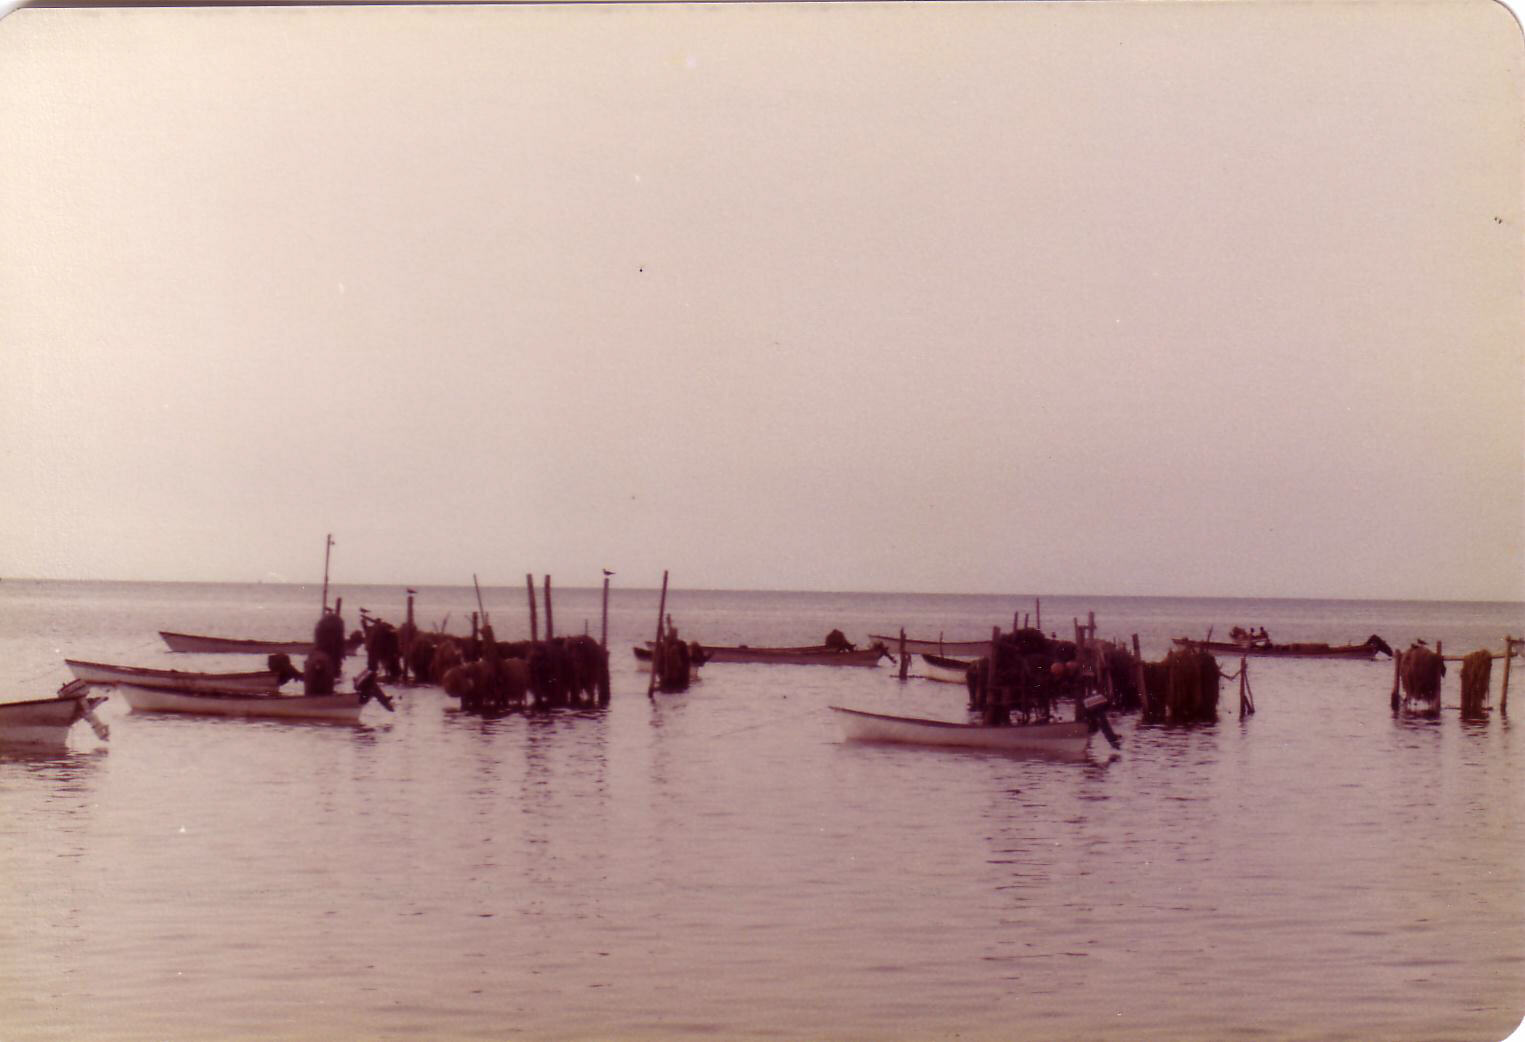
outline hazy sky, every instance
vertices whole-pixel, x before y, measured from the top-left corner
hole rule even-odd
[[[513,583],[530,571],[589,586],[610,566],[625,585],[655,585],[665,567],[683,587],[1525,599],[1525,311],[1522,307],[1522,35],[1508,10],[1488,0],[1451,3],[1113,3],[18,11],[0,22],[0,577],[317,581],[328,530],[343,582]]]

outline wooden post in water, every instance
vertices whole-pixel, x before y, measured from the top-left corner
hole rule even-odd
[[[899,679],[904,682],[908,677],[908,659],[906,647],[906,636],[904,628],[902,626],[899,632],[899,655],[900,659],[899,668]]]
[[[477,575],[473,572],[473,580],[475,592],[482,618],[484,623],[490,625],[490,616],[485,611]]]
[[[538,630],[536,596],[532,574],[527,573],[526,578],[531,631],[531,645],[538,643]]]
[[[1247,714],[1247,693],[1248,689],[1247,672],[1247,656],[1241,656],[1241,660],[1239,676],[1240,683],[1239,696],[1239,716],[1242,720]]]
[[[1146,687],[1144,665],[1141,654],[1139,637],[1135,632],[1132,636],[1132,645],[1134,657],[1136,684],[1140,701],[1141,711],[1144,716],[1148,717],[1148,693]]]
[[[327,610],[327,596],[329,581],[329,570],[330,554],[333,541],[331,533],[326,534],[324,574],[322,592],[322,608],[325,613]]]
[[[1038,630],[1042,631],[1041,614],[1041,598],[1035,598],[1035,609],[1034,616],[1035,626]]]
[[[656,686],[657,666],[662,654],[663,621],[665,616],[665,603],[668,585],[668,571],[664,570],[661,592],[655,640],[653,645],[648,690],[648,699],[654,699],[654,691]]]
[[[1393,655],[1394,668],[1393,684],[1390,699],[1391,711],[1396,714],[1400,709],[1401,661],[1404,653],[1400,652]]]
[[[546,625],[546,640],[548,644],[553,638],[552,582],[551,577],[547,574],[544,579],[544,594]]]
[[[1501,715],[1507,716],[1507,698],[1511,665],[1516,645],[1523,642],[1506,635],[1506,649],[1500,708]]]
[[[1009,723],[1009,695],[1003,688],[997,698],[997,658],[1000,634],[999,627],[993,627],[992,631],[990,652],[987,671],[987,692],[985,716],[985,723],[990,724],[994,722]]]
[[[601,624],[601,646],[606,653],[607,651],[608,611],[609,590],[610,586],[609,578],[606,574],[603,581],[602,615]]]

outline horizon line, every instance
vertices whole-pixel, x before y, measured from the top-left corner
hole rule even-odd
[[[868,596],[971,597],[992,597],[1030,600],[1048,597],[1064,599],[1096,598],[1101,599],[1306,601],[1341,601],[1375,603],[1446,603],[1512,605],[1525,607],[1525,600],[1450,596],[1434,598],[1342,595],[1287,595],[1172,593],[1148,594],[1052,592],[1034,593],[907,590],[891,589],[815,589],[768,587],[730,587],[676,586],[669,584],[669,592],[678,589],[692,593],[758,593]],[[308,587],[321,585],[319,581],[194,579],[112,579],[0,576],[0,587],[6,582],[142,585],[195,585]],[[330,582],[328,587],[394,587],[401,590],[431,588],[470,590],[474,588],[461,583],[421,582]],[[560,589],[599,591],[603,586],[568,584]],[[622,586],[625,591],[657,592],[660,586]],[[519,589],[518,584],[482,584],[483,589]]]

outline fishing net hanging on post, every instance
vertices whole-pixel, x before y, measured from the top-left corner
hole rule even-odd
[[[1463,659],[1461,674],[1461,712],[1464,719],[1477,719],[1485,716],[1491,676],[1492,655],[1486,648],[1469,654]]]

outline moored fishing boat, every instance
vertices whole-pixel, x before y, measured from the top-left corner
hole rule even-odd
[[[835,706],[830,706],[849,741],[907,744],[1073,755],[1085,752],[1091,729],[1086,721],[1078,721],[993,727],[872,713]]]
[[[649,641],[645,646],[636,646],[631,649],[638,661],[650,663],[652,656],[652,650]],[[690,664],[691,668],[696,669],[710,660],[709,656],[703,653],[702,647],[697,654],[691,655]]]
[[[888,650],[877,644],[870,648],[845,650],[823,646],[788,648],[753,648],[745,646],[702,646],[707,662],[765,664],[852,666],[872,667],[877,665],[881,658],[890,657]]]
[[[314,646],[311,641],[274,641],[218,637],[159,631],[161,637],[171,651],[185,653],[236,654],[267,654],[284,653],[290,655],[305,655],[311,653]]]
[[[271,671],[219,673],[207,673],[115,665],[74,660],[65,660],[75,677],[88,683],[106,686],[122,683],[144,683],[183,691],[232,690],[275,692],[280,683],[279,674]]]
[[[140,683],[118,683],[116,688],[135,712],[155,712],[234,717],[251,717],[342,722],[357,722],[365,699],[354,691],[317,695],[287,695],[276,693],[263,694],[238,690],[219,690],[190,692]]]
[[[924,678],[940,682],[965,685],[968,667],[976,660],[964,660],[922,653],[923,666],[922,674]]]
[[[1173,643],[1180,647],[1191,647],[1210,652],[1231,655],[1369,660],[1381,653],[1391,657],[1392,649],[1380,638],[1374,634],[1361,644],[1331,645],[1324,643],[1298,643],[1276,644],[1265,641],[1224,641],[1196,640],[1184,637],[1173,638]]]
[[[82,719],[87,721],[104,740],[109,730],[94,714],[93,709],[105,700],[105,696],[92,696],[88,685],[77,679],[61,687],[55,696],[45,699],[37,699],[0,703],[0,743],[9,744],[64,745],[72,726]]]
[[[953,656],[983,657],[990,653],[990,639],[974,640],[951,640],[914,638],[906,637],[905,648],[908,653]],[[896,636],[870,634],[868,639],[882,642],[898,654],[900,637]]]

